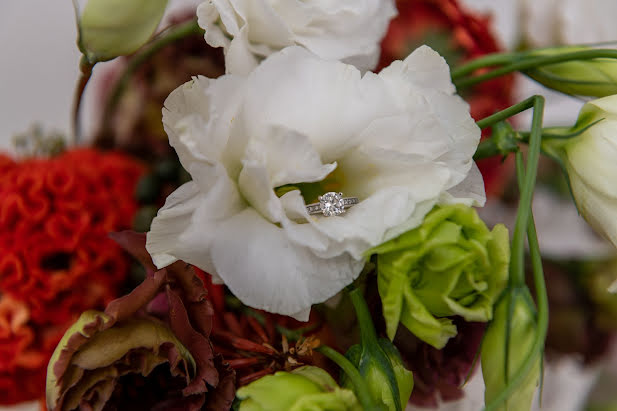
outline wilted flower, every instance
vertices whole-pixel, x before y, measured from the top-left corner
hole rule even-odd
[[[212,306],[206,298],[207,293],[201,281],[194,273],[191,267],[181,262],[156,272],[144,248],[145,238],[140,234],[122,233],[113,236],[148,268],[148,277],[128,295],[111,302],[104,312],[88,311],[69,329],[56,349],[49,364],[47,384],[47,405],[50,410],[71,410],[77,408],[149,409],[154,410],[180,409],[191,410],[226,410],[230,408],[235,392],[233,371],[223,361],[221,356],[214,353],[209,338],[212,325]]]
[[[567,172],[573,196],[580,213],[595,230],[609,240],[617,247],[617,191],[614,183],[617,179],[617,117],[617,95],[591,101],[585,104],[581,110],[577,123],[577,129],[597,122],[577,136],[569,139],[553,139],[543,143],[547,150],[560,158]]]
[[[320,60],[302,47],[290,47],[268,58],[247,77],[232,75],[213,80],[198,77],[172,93],[166,102],[164,122],[171,142],[193,180],[171,194],[153,222],[146,246],[158,268],[182,259],[221,279],[242,302],[252,307],[307,320],[311,305],[325,301],[355,279],[364,265],[364,251],[418,225],[435,203],[483,204],[484,198],[482,179],[472,159],[480,134],[461,98],[455,95],[446,63],[432,50],[423,46],[403,61],[397,61],[377,75],[369,72],[363,78],[355,67],[338,62]],[[306,205],[318,200],[316,195],[335,190],[359,198],[359,203],[340,216],[309,216]]]
[[[146,43],[157,27],[163,15],[167,4],[167,0],[73,0],[77,17],[78,35],[78,46],[91,63],[113,59],[118,56],[130,54]]]
[[[339,60],[356,66],[362,70],[373,69],[377,63],[379,55],[379,43],[385,32],[389,22],[396,12],[392,0],[339,0],[335,2],[305,1],[301,4],[269,0],[261,0],[256,4],[226,0],[219,1],[207,0],[200,5],[197,11],[200,26],[206,31],[205,36],[206,42],[214,47],[225,47],[226,72],[246,75],[263,59],[271,54],[288,46],[300,45],[322,58],[330,60]]]
[[[481,360],[483,376],[485,387],[485,403],[490,404],[506,387],[511,381],[514,375],[525,361],[530,353],[536,333],[536,314],[531,297],[527,289],[523,291],[517,289],[502,296],[495,307],[494,319],[488,325],[481,347]],[[540,377],[541,360],[540,355],[537,361],[518,387],[503,404],[498,410],[508,411],[529,410]]]
[[[420,227],[407,232],[392,240],[370,250],[370,254],[377,254],[378,285],[381,298],[388,336],[393,339],[400,322],[418,337],[437,348],[442,348],[451,336],[456,335],[456,328],[449,316],[460,315],[468,321],[489,321],[492,317],[494,303],[507,283],[510,252],[507,229],[502,225],[496,225],[490,232],[473,208],[461,205],[437,207],[429,213]]]
[[[237,396],[241,401],[239,411],[299,411],[322,410],[357,411],[362,409],[352,390],[340,388],[328,373],[322,369],[310,366],[304,366],[289,372],[279,372],[273,375],[264,377],[238,390]]]
[[[589,60],[573,60],[534,68],[523,71],[526,75],[545,86],[566,94],[582,96],[603,97],[617,94],[617,60],[610,58],[598,58]],[[554,56],[578,51],[591,50],[590,48],[578,47],[562,47],[537,50],[526,55],[530,57],[545,56]]]

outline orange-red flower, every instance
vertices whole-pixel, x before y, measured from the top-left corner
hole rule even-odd
[[[389,65],[391,61],[404,58],[419,45],[428,44],[446,58],[451,67],[466,61],[486,54],[501,51],[491,31],[488,18],[472,14],[464,9],[457,0],[397,0],[398,16],[391,21],[388,31],[382,42],[382,50],[378,70]],[[477,120],[509,107],[513,102],[513,76],[506,76],[482,83],[470,90],[459,90],[470,105],[471,115]],[[484,177],[487,194],[498,192],[503,186],[504,173],[508,172],[501,166],[501,158],[492,158],[479,161],[478,165]]]
[[[123,251],[107,236],[108,232],[130,228],[137,205],[133,197],[136,182],[144,171],[144,167],[128,157],[117,153],[104,153],[89,149],[76,149],[50,159],[33,158],[18,162],[0,154],[0,403],[11,403],[43,396],[46,366],[52,351],[66,329],[82,311],[92,308],[100,308],[117,296],[128,272],[129,261]]]

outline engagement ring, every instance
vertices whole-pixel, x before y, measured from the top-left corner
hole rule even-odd
[[[306,206],[307,212],[311,215],[318,214],[322,214],[327,217],[339,215],[345,213],[346,209],[360,202],[357,197],[349,197],[343,198],[343,194],[340,192],[328,192],[318,197],[319,203],[310,204]]]

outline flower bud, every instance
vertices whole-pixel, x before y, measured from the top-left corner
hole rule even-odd
[[[448,316],[460,315],[467,321],[486,322],[492,318],[493,304],[507,283],[510,250],[507,229],[502,225],[497,225],[490,232],[474,209],[463,205],[451,205],[436,208],[427,215],[422,225],[369,251],[377,254],[378,286],[382,302],[388,337],[393,339],[400,322],[419,338],[439,349],[443,348],[450,337],[456,335],[456,328]]]
[[[585,104],[581,110],[575,128],[583,128],[587,125],[592,125],[577,136],[566,140],[555,139],[544,142],[543,147],[546,151],[553,154],[561,160],[563,167],[567,172],[572,193],[580,213],[595,230],[609,240],[617,247],[617,190],[615,184],[617,179],[617,114],[617,95],[591,101]]]
[[[321,368],[310,366],[304,366],[289,372],[281,372],[263,377],[237,390],[237,398],[241,400],[239,411],[307,411],[321,409],[348,411],[360,411],[361,408],[353,392],[347,389],[341,389],[327,372]]]
[[[135,51],[147,42],[157,27],[163,15],[168,0],[75,0],[73,2],[76,10],[79,36],[78,43],[80,49],[90,63],[109,60],[121,55],[127,55]]]
[[[346,356],[359,370],[366,380],[370,393],[375,402],[390,411],[401,409],[405,409],[413,388],[413,373],[405,368],[403,361],[397,349],[389,340],[379,338],[377,347],[365,347],[361,344],[357,344],[349,348]],[[353,388],[351,381],[343,374],[341,385],[345,387]],[[377,356],[373,350],[379,350]],[[396,384],[397,390],[391,389]],[[392,375],[395,381],[391,381]],[[398,398],[393,397],[398,394]]]
[[[536,324],[535,309],[527,289],[523,291],[516,290],[503,296],[495,307],[494,319],[488,325],[481,347],[481,361],[483,376],[485,384],[485,403],[490,404],[506,387],[530,353],[534,341],[536,330]],[[530,409],[536,387],[539,381],[540,369],[540,358],[537,362],[512,394],[497,410],[504,411],[526,411]],[[509,319],[509,307],[511,301],[513,308]],[[508,352],[506,357],[506,348]]]
[[[583,96],[602,97],[617,93],[617,60],[609,58],[597,58],[586,60],[573,60],[539,67],[523,71],[526,75],[545,86],[566,94]],[[544,49],[531,53],[531,57],[557,55],[590,49],[583,47],[561,47],[557,48]]]

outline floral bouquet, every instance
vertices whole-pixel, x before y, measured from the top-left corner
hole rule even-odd
[[[596,231],[617,247],[616,135],[617,107],[616,50],[583,46],[500,52],[486,21],[465,11],[455,0],[205,1],[193,13],[175,16],[160,30],[167,0],[75,0],[82,73],[75,94],[74,135],[78,142],[82,134],[79,113],[83,93],[97,63],[117,59],[99,92],[100,123],[89,148],[71,148],[51,157],[50,139],[37,134],[20,140],[30,155],[18,161],[0,156],[0,393],[7,404],[41,397],[44,377],[47,410],[399,410],[433,406],[462,398],[464,383],[481,367],[485,410],[529,410],[542,381],[544,359],[555,351],[582,353],[590,363],[606,354],[617,326],[615,262],[565,267],[542,256],[531,205],[542,156],[555,165],[580,213]],[[512,87],[517,71],[558,92],[589,98],[569,127],[543,127],[544,96],[535,95],[513,105]],[[516,187],[514,229],[499,223],[489,228],[478,212],[489,197],[505,193]],[[528,128],[511,118],[529,109],[533,115]]]

